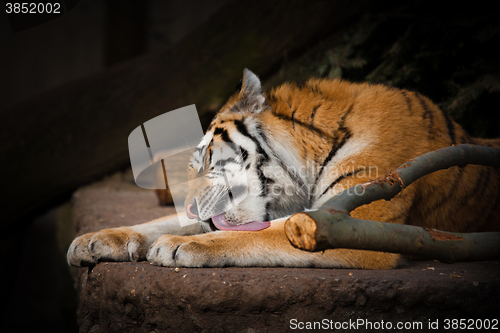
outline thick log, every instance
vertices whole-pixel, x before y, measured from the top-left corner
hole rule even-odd
[[[500,232],[468,233],[453,233],[419,227],[358,219],[351,217],[348,213],[360,206],[380,199],[389,200],[414,181],[432,172],[454,166],[463,166],[469,164],[476,164],[500,167],[500,149],[465,144],[441,149],[420,156],[406,163],[383,178],[359,185],[363,187],[363,195],[349,195],[355,188],[343,191],[328,201],[317,211],[295,214],[285,222],[285,231],[288,238],[293,245],[301,249],[311,251],[321,251],[326,249],[343,248],[379,251],[406,254],[449,262],[500,259]]]
[[[248,67],[265,78],[275,72],[284,58],[299,54],[359,14],[370,1],[352,3],[339,1],[259,1],[233,2],[211,18],[171,51],[145,56],[112,68],[100,74],[54,90],[24,104],[2,112],[0,123],[3,129],[0,133],[3,178],[2,195],[2,228],[47,205],[53,200],[81,185],[129,164],[127,139],[130,132],[145,121],[165,112],[195,103],[203,121],[210,118],[213,113],[233,91],[241,76],[242,67]]]
[[[308,251],[320,251],[330,248],[346,248],[378,251],[405,254],[449,263],[458,262],[488,260],[500,259],[500,232],[470,233],[454,233],[408,225],[404,225],[382,222],[357,219],[344,214],[332,214],[322,211],[307,213],[299,213],[294,215],[287,221],[286,230],[287,236],[295,246]]]

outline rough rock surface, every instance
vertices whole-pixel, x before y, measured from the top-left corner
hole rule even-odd
[[[500,318],[500,261],[446,264],[434,261],[407,262],[400,269],[385,271],[334,269],[248,268],[201,268],[197,269],[156,267],[146,262],[136,263],[101,263],[91,268],[78,269],[76,286],[78,294],[78,321],[81,332],[117,331],[161,332],[283,332],[295,328],[308,327],[318,321],[316,328],[335,328],[339,331],[371,330],[369,324],[350,326],[359,319],[371,322],[373,331],[383,320],[386,330],[389,321],[395,330],[397,323],[419,322],[423,325],[406,331],[428,331],[429,323],[438,319],[439,330],[444,330],[445,319]],[[121,175],[81,189],[74,194],[74,219],[78,234],[115,226],[139,223],[175,212],[172,208],[159,207],[152,191],[141,190],[124,180]]]

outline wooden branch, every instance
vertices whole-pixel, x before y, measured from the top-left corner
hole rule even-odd
[[[285,233],[293,245],[303,250],[316,251],[334,248],[344,248],[370,250],[414,255],[449,262],[496,259],[500,258],[500,232],[476,233],[452,233],[407,225],[403,225],[352,218],[348,213],[361,205],[381,199],[389,200],[412,182],[429,173],[454,166],[463,166],[467,164],[477,164],[500,167],[500,149],[470,145],[459,145],[438,150],[422,155],[406,163],[385,177],[363,184],[365,191],[363,195],[356,196],[348,195],[348,190],[344,191],[331,199],[317,211],[295,214],[285,222]]]
[[[453,233],[413,226],[357,219],[343,213],[330,213],[322,209],[321,211],[294,214],[286,223],[285,228],[287,236],[294,246],[304,250],[313,251],[319,251],[331,248],[341,248],[360,249],[405,254],[439,260],[443,262],[455,262],[496,259],[500,258],[500,233],[496,232],[476,233]]]

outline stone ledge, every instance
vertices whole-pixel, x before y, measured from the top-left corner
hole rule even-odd
[[[290,320],[294,318],[302,322],[328,320],[339,322],[360,319],[375,321],[422,321],[425,329],[429,319],[444,318],[497,318],[500,311],[500,261],[444,264],[433,261],[409,262],[397,270],[380,271],[333,269],[254,268],[201,268],[197,269],[156,267],[146,262],[136,263],[101,263],[90,269],[78,269],[76,286],[78,294],[78,321],[81,332],[116,331],[170,331],[211,332],[215,331],[242,332],[282,332],[290,330]],[[74,194],[74,219],[78,234],[116,226],[140,223],[175,212],[171,207],[159,207],[152,191],[141,190],[124,180],[130,177],[118,175],[112,178],[81,189]]]

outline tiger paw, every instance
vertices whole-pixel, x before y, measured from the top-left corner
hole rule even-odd
[[[102,261],[130,261],[135,262],[146,259],[148,245],[144,237],[140,234],[127,228],[116,228],[114,229],[107,229],[94,233],[89,233],[75,239],[70,246],[67,253],[67,259],[69,264],[76,267],[89,266]]]
[[[147,255],[147,260],[156,265],[170,267],[220,267],[225,266],[227,257],[217,251],[217,246],[212,242],[203,240],[203,237],[191,236],[178,236],[164,235],[157,240],[150,248]]]

